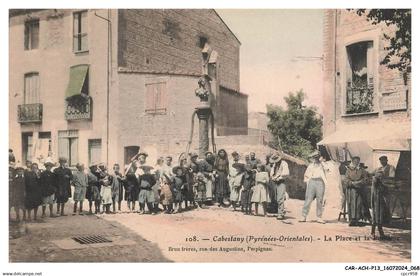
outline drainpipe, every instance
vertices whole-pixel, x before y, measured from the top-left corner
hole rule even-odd
[[[337,27],[338,23],[337,14],[337,8],[334,12],[334,132],[336,132],[337,128],[337,114],[336,116],[337,110],[337,63]]]
[[[107,18],[101,16],[96,13],[96,11],[94,12],[95,16],[107,22],[107,75],[107,84],[106,105],[106,162],[108,168],[109,166],[109,108],[110,86],[110,55],[111,55],[110,51],[111,35],[110,30],[111,30],[110,9],[108,9],[107,12]]]

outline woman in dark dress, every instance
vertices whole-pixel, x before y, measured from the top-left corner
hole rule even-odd
[[[9,170],[10,175],[11,179],[11,186],[9,186],[10,199],[10,206],[15,208],[16,216],[16,221],[20,221],[20,210],[22,210],[23,216],[23,220],[26,221],[25,200],[25,186],[24,169],[22,166],[18,166],[13,170]]]
[[[38,208],[42,203],[42,188],[39,182],[39,171],[37,163],[32,163],[30,171],[26,171],[24,176],[25,180],[25,207],[27,211],[28,215],[28,220],[31,220],[31,211],[34,210],[34,220],[37,220],[37,216]]]
[[[215,199],[218,205],[219,206],[223,204],[223,200],[228,197],[229,193],[228,175],[229,173],[229,163],[226,151],[224,149],[220,149],[218,152],[216,159],[214,163],[214,168],[216,172],[217,176],[215,183]]]
[[[362,219],[370,219],[369,209],[368,211],[364,206],[364,196],[363,192],[364,190],[364,186],[367,184],[368,174],[360,164],[360,157],[354,156],[351,163],[347,169],[345,177],[344,182],[346,186],[346,195],[348,206],[349,226],[359,226]]]

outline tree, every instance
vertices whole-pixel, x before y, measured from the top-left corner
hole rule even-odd
[[[375,25],[382,23],[386,24],[386,26],[395,26],[396,30],[394,35],[390,35],[384,34],[384,38],[389,41],[389,45],[384,48],[388,51],[381,63],[391,69],[397,69],[403,73],[404,81],[407,82],[408,74],[411,74],[411,9],[372,9],[368,10],[364,9],[357,9],[356,12],[359,16],[366,16],[368,21],[370,21]]]
[[[287,105],[287,109],[274,105],[267,105],[267,115],[269,118],[268,128],[274,137],[273,146],[287,153],[304,158],[307,158],[310,153],[316,148],[316,144],[322,139],[322,118],[317,112],[316,107],[311,106],[307,107],[303,105],[305,95],[302,89],[294,93],[290,92],[288,96],[283,98]]]

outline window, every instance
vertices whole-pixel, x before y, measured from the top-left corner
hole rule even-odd
[[[78,131],[76,130],[67,130],[63,131],[59,131],[58,134],[58,143],[59,151],[58,149],[59,157],[63,157],[67,158],[69,167],[70,166],[74,166],[73,167],[78,163]]]
[[[89,157],[89,165],[96,164],[102,162],[101,153],[101,139],[90,139],[89,141],[88,139]]]
[[[130,163],[132,158],[139,152],[140,147],[138,146],[126,146],[124,149],[124,158],[125,164],[129,164]]]
[[[375,107],[374,104],[374,75],[373,71],[374,67],[373,54],[373,41],[365,41],[356,43],[346,46],[347,57],[346,80],[346,114],[373,112]]]
[[[24,49],[27,50],[37,49],[39,45],[39,20],[33,20],[25,22],[24,35]]]
[[[87,51],[88,49],[88,44],[87,23],[87,11],[83,11],[81,12],[77,12],[73,14],[73,51],[76,52]]]
[[[38,135],[38,141],[35,142],[35,151],[34,149],[35,154],[34,154],[37,159],[45,161],[45,157],[46,158],[52,154],[51,141],[51,132],[39,132]]]
[[[146,97],[145,112],[151,114],[162,114],[166,113],[167,107],[167,98],[166,83],[164,82],[160,82],[156,83],[150,83],[146,84]]]
[[[22,162],[25,163],[27,162],[25,161],[34,161],[32,160],[33,156],[33,133],[31,132],[29,133],[22,133]]]
[[[24,104],[29,104],[40,103],[39,82],[39,74],[36,72],[31,72],[33,73],[29,73],[25,74],[24,79]]]

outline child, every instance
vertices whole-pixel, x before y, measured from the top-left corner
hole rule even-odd
[[[109,175],[107,175],[102,179],[100,181],[102,185],[100,195],[101,195],[102,203],[104,211],[106,214],[110,214],[110,207],[112,203],[112,195],[111,180]]]
[[[119,172],[120,168],[119,164],[114,164],[113,169],[114,174],[112,176],[112,204],[114,214],[116,211],[116,203],[118,206],[118,212],[122,211],[121,210],[121,202],[123,198],[123,192],[124,180],[122,174]]]
[[[169,177],[165,175],[161,178],[161,192],[160,197],[162,205],[163,205],[164,211],[167,214],[171,213],[173,210],[172,211],[173,198],[171,185],[171,181]]]
[[[145,213],[145,205],[147,205],[150,214],[155,214],[155,211],[153,207],[153,203],[155,202],[155,198],[154,193],[151,188],[156,184],[155,176],[150,172],[153,168],[153,167],[145,165],[144,165],[139,168],[144,172],[143,174],[139,176],[140,190],[138,200],[139,200],[140,208],[140,215]]]
[[[46,215],[46,210],[47,204],[49,207],[50,217],[56,217],[53,213],[53,205],[55,201],[55,193],[56,189],[55,176],[51,170],[54,165],[52,161],[47,159],[44,164],[45,168],[45,172],[44,170],[40,175],[40,182],[42,189],[42,201],[43,205],[42,206],[42,217],[43,219]]]
[[[138,199],[139,195],[139,183],[137,177],[136,172],[141,165],[139,161],[138,160],[134,160],[130,164],[126,170],[125,174],[126,178],[126,189],[125,191],[128,210],[132,212],[135,212],[135,204]]]
[[[172,185],[173,190],[175,210],[174,213],[178,213],[182,210],[181,205],[183,201],[183,191],[185,190],[186,184],[186,180],[184,172],[184,169],[180,166],[176,166],[173,168],[173,172],[175,175],[173,179],[173,187]]]
[[[245,165],[245,171],[242,184],[241,201],[241,209],[245,214],[246,215],[251,215],[251,200],[253,192],[252,189],[255,184],[255,173],[250,164]]]
[[[74,201],[73,215],[76,215],[77,211],[77,205],[79,202],[79,215],[83,214],[83,202],[86,196],[86,192],[88,184],[88,177],[86,173],[84,172],[85,168],[83,164],[78,163],[76,166],[77,170],[73,174],[72,184],[74,187],[73,199]]]
[[[92,206],[94,202],[95,208],[95,214],[99,213],[100,211],[100,187],[99,180],[97,174],[97,167],[96,165],[92,165],[89,169],[87,176],[88,180],[88,184],[86,196],[89,202],[89,214],[93,214],[92,210]]]
[[[197,203],[199,208],[203,208],[203,205],[206,200],[206,181],[205,176],[201,173],[197,173],[196,180],[194,184],[195,190],[196,190],[195,195],[195,200]]]
[[[268,199],[268,193],[266,187],[269,182],[269,176],[267,172],[265,172],[265,166],[261,164],[260,163],[257,167],[257,172],[255,176],[255,180],[256,186],[254,186],[253,194],[251,200],[252,203],[255,203],[255,210],[257,217],[258,215],[258,204],[261,203],[263,207],[264,216],[266,217],[267,216],[266,211],[266,204],[269,200]]]

